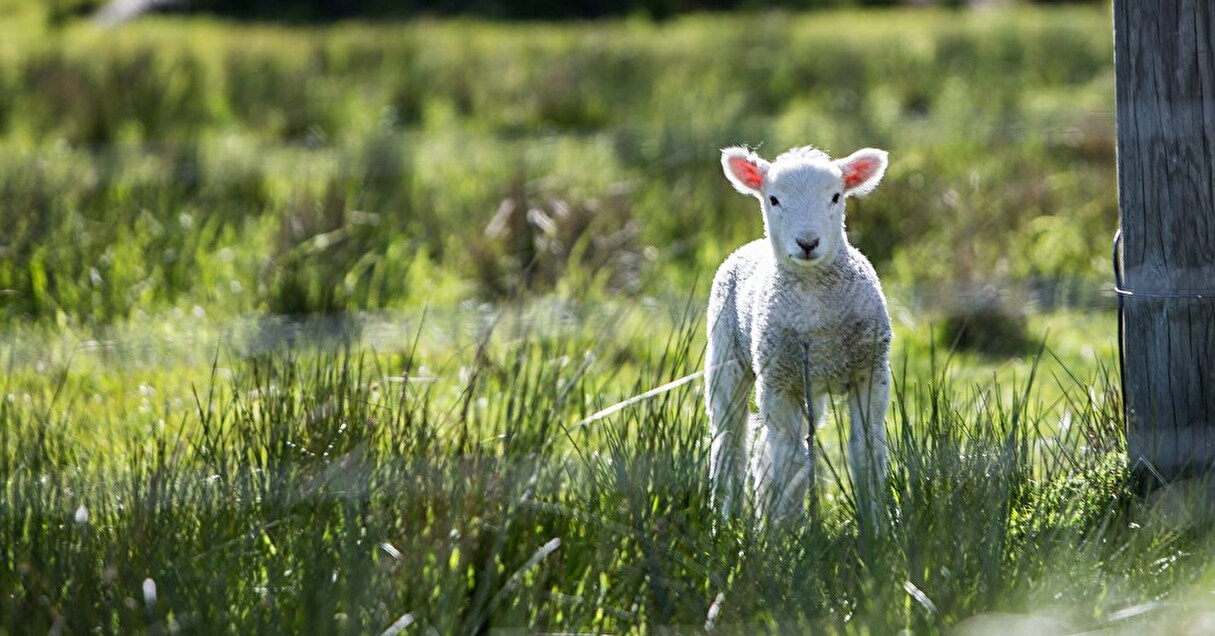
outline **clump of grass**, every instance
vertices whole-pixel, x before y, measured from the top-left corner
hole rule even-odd
[[[1025,309],[999,297],[994,287],[988,286],[976,293],[963,295],[953,299],[942,318],[942,343],[951,349],[975,352],[994,357],[1007,357],[1030,353],[1035,346],[1028,333],[1028,322]]]
[[[570,200],[553,194],[532,192],[540,185],[516,182],[486,225],[482,234],[468,246],[470,260],[480,287],[487,296],[500,299],[552,291],[561,283],[578,288],[588,288],[597,276],[607,292],[615,294],[637,292],[641,284],[642,249],[638,243],[639,223],[632,217],[621,193],[615,193],[606,199]],[[575,279],[580,273],[592,278],[586,282]]]

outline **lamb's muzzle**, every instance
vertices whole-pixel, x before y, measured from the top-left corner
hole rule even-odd
[[[814,251],[818,246],[820,242],[819,237],[809,241],[800,238],[796,240],[796,244],[801,248],[802,252],[801,257],[807,260],[812,260]]]

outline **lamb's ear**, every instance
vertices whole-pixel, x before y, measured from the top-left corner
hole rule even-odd
[[[888,155],[886,151],[872,148],[863,148],[846,157],[835,162],[842,172],[846,196],[867,194],[877,186],[883,177],[888,164]]]
[[[730,147],[722,150],[721,161],[724,173],[735,189],[741,193],[759,196],[769,168],[769,163],[745,147]]]

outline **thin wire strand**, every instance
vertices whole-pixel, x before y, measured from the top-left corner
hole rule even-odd
[[[1123,277],[1122,265],[1120,255],[1122,244],[1122,231],[1120,227],[1115,233],[1113,241],[1113,251],[1112,258],[1115,280],[1114,293],[1118,296],[1120,325],[1124,298],[1143,298],[1157,300],[1215,300],[1215,291],[1186,292],[1182,293],[1174,292],[1148,292],[1126,289]]]

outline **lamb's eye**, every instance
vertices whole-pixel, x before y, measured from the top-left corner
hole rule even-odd
[[[840,199],[840,192],[839,194],[838,192],[833,195],[832,199],[832,203],[838,203]]]
[[[770,196],[769,199],[771,205],[775,206],[779,206],[780,204],[778,199],[774,196]]]

